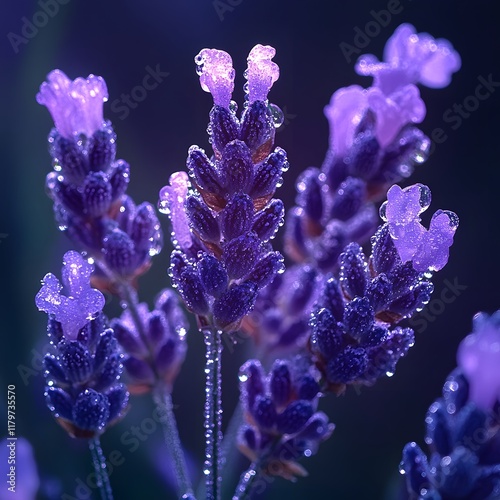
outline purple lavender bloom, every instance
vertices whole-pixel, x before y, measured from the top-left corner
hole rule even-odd
[[[408,443],[404,448],[400,471],[406,478],[408,492],[411,499],[452,499],[457,498],[478,499],[494,499],[500,497],[500,443],[498,433],[499,417],[497,404],[494,414],[477,406],[471,401],[469,383],[458,368],[451,373],[443,387],[443,396],[435,401],[429,408],[426,418],[426,434],[425,441],[429,448],[430,453],[428,458],[415,442]]]
[[[474,317],[473,332],[462,341],[457,351],[457,363],[469,383],[469,400],[486,412],[492,410],[496,403],[500,402],[500,311],[490,316],[484,313],[480,313]]]
[[[101,311],[104,304],[104,299],[101,293],[90,289],[89,280],[92,269],[77,252],[65,253],[63,273],[64,279],[77,298],[60,296],[52,280],[43,286],[36,299],[38,307],[49,314],[48,333],[54,348],[44,359],[45,375],[47,384],[45,393],[47,404],[62,427],[73,437],[92,437],[104,432],[105,428],[121,417],[124,413],[128,402],[128,394],[124,386],[119,382],[122,370],[122,359],[113,330],[106,328],[107,321]],[[81,313],[76,312],[77,307],[81,308]]]
[[[81,134],[90,137],[104,125],[102,104],[108,100],[108,91],[104,80],[99,76],[89,75],[86,79],[78,78],[72,81],[60,70],[53,70],[47,77],[48,82],[43,83],[37,96],[37,102],[47,107],[52,116],[57,130],[63,137],[70,139]]]
[[[416,84],[423,83],[436,87],[447,86],[451,73],[459,68],[459,58],[448,43],[441,40],[435,41],[428,35],[415,35],[407,25],[402,25],[388,44],[387,55],[391,62],[374,64],[372,56],[365,56],[358,65],[365,73],[375,75],[375,84],[367,89],[354,85],[336,91],[324,111],[330,125],[330,147],[321,169],[311,168],[297,181],[297,207],[289,212],[285,242],[285,249],[294,262],[315,264],[322,272],[336,271],[339,254],[346,243],[353,241],[364,243],[374,232],[377,224],[374,203],[382,197],[390,185],[411,175],[414,164],[425,161],[431,141],[413,125],[424,120],[426,109]],[[436,240],[447,232],[445,215],[440,215],[432,224],[430,234],[424,237],[428,240],[429,255],[418,255],[419,269],[427,266],[441,268],[446,262],[446,253]],[[449,242],[455,221],[448,223],[451,229],[445,239]]]
[[[367,94],[365,89],[357,85],[353,85],[348,87],[337,90],[332,96],[329,104],[325,107],[324,112],[330,124],[330,148],[338,157],[343,157],[351,147],[354,139],[357,128],[365,114],[367,107]]]
[[[214,105],[210,113],[210,140],[215,154],[210,159],[202,149],[195,145],[189,149],[187,163],[191,184],[181,171],[171,177],[170,184],[160,191],[160,210],[170,215],[173,229],[172,237],[176,248],[171,259],[171,277],[188,308],[205,321],[227,331],[237,329],[243,317],[253,308],[258,291],[266,287],[283,268],[282,258],[269,244],[283,221],[284,208],[282,201],[271,198],[282,181],[281,176],[288,166],[286,154],[281,148],[272,149],[275,134],[274,109],[267,101],[267,93],[279,76],[279,68],[271,60],[275,53],[273,47],[257,45],[249,54],[246,74],[248,99],[240,119],[230,102],[234,79],[231,57],[224,52],[213,49],[203,49],[195,59],[202,89],[213,93]]]
[[[308,457],[317,452],[319,444],[329,438],[335,428],[324,413],[316,411],[319,397],[319,386],[317,382],[317,375],[306,359],[297,358],[292,361],[276,360],[267,378],[259,361],[251,359],[240,368],[240,384],[241,402],[244,409],[246,422],[239,431],[238,446],[241,452],[254,462],[259,459],[263,462],[260,466],[264,474],[279,476],[292,480],[297,476],[304,476],[308,472],[296,461],[304,456]]]
[[[279,66],[271,60],[275,56],[276,52],[274,48],[270,46],[264,46],[258,43],[250,52],[247,60],[248,66],[245,75],[248,81],[248,102],[251,103],[258,100],[262,101],[266,101],[269,90],[279,77]]]
[[[49,149],[54,165],[54,171],[48,174],[46,184],[49,195],[54,200],[54,211],[59,228],[66,233],[75,244],[94,258],[96,263],[95,282],[101,289],[116,292],[117,283],[123,280],[134,283],[137,277],[149,268],[151,258],[160,251],[162,244],[162,234],[153,207],[146,202],[137,206],[125,194],[129,182],[130,166],[122,160],[116,160],[116,136],[110,122],[103,120],[102,103],[108,98],[104,80],[100,77],[91,76],[86,80],[79,78],[72,82],[59,70],[55,70],[48,77],[50,83],[43,83],[37,98],[39,103],[47,105],[53,116],[56,125],[49,137]]]
[[[159,194],[159,207],[160,211],[171,215],[173,243],[187,253],[193,244],[188,218],[184,209],[184,205],[188,195],[188,190],[190,186],[188,175],[184,172],[177,172],[172,174],[169,180],[169,185],[162,188]]]
[[[120,319],[112,320],[111,325],[118,341],[126,355],[123,363],[130,381],[128,387],[133,394],[139,394],[152,390],[160,381],[170,392],[186,353],[186,347],[185,337],[189,326],[186,318],[181,308],[176,294],[172,290],[164,289],[157,297],[154,310],[150,312],[146,304],[139,304],[137,308],[141,322],[142,332],[138,331],[130,312],[125,310]]]
[[[5,438],[0,441],[0,472],[5,481],[0,492],[0,500],[36,500],[40,482],[37,467],[32,447],[28,440],[22,437],[19,437],[14,440]],[[15,480],[10,481],[11,465],[15,463]],[[10,461],[13,457],[15,462]]]
[[[97,314],[101,312],[105,302],[103,294],[90,286],[90,278],[95,266],[89,264],[78,252],[70,251],[64,255],[62,272],[64,285],[67,291],[67,295],[60,294],[63,287],[55,276],[49,272],[42,280],[42,287],[36,296],[36,304],[39,309],[53,316],[61,324],[64,336],[69,340],[75,340],[80,330],[91,320],[95,318]]]
[[[321,289],[321,277],[316,269],[307,265],[298,265],[288,268],[286,272],[276,277],[270,285],[260,292],[254,309],[242,323],[242,329],[251,336],[260,354],[264,356],[269,354],[283,356],[290,353],[294,353],[305,348],[310,334],[308,326],[311,311]]]
[[[229,107],[232,93],[234,89],[234,83],[235,73],[230,55],[223,51],[215,49],[203,49],[195,58],[196,68],[197,73],[200,77],[200,84],[203,90],[212,94],[214,100],[214,104],[225,108]]]
[[[395,326],[399,321],[419,310],[428,302],[433,289],[432,284],[408,264],[403,264],[399,258],[385,226],[381,226],[372,242],[373,247],[370,266],[360,246],[354,242],[347,246],[340,257],[340,277],[327,276],[311,317],[310,350],[313,356],[313,361],[324,376],[325,389],[341,394],[349,384],[371,385],[382,376],[392,376],[400,359],[405,356],[415,340],[412,329]]]
[[[453,242],[453,238],[458,226],[458,217],[454,212],[439,210],[433,215],[428,231],[421,225],[419,215],[429,207],[431,199],[431,193],[428,187],[420,184],[416,184],[403,189],[396,185],[392,186],[387,193],[387,201],[381,207],[380,212],[383,219],[387,221],[390,234],[403,262],[412,261],[414,267],[418,272],[438,271],[446,265],[449,255],[449,249]]]
[[[380,146],[385,148],[391,145],[405,125],[413,123],[421,123],[425,117],[426,113],[425,105],[423,101],[420,97],[420,93],[418,89],[415,85],[408,85],[404,87],[396,90],[389,96],[385,95],[378,87],[372,87],[367,90],[367,95],[368,107],[375,115],[376,119],[375,132],[375,136]]]
[[[402,24],[396,30],[391,38],[387,41],[384,51],[384,62],[380,62],[371,54],[361,56],[356,65],[357,74],[374,77],[374,86],[380,88],[385,95],[390,95],[395,89],[404,87],[409,84],[415,84],[419,83],[432,88],[443,88],[450,84],[452,74],[461,68],[461,60],[459,54],[454,50],[452,44],[444,39],[435,39],[427,33],[417,33],[414,27],[409,24]]]

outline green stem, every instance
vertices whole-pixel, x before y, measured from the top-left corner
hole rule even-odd
[[[165,440],[173,461],[177,480],[177,489],[178,497],[184,499],[195,500],[192,485],[187,470],[186,463],[179,436],[173,409],[172,399],[170,394],[165,386],[161,385],[155,391],[154,396],[154,400],[161,413],[161,421],[163,428]]]
[[[206,448],[204,468],[207,500],[220,500],[221,475],[221,469],[224,461],[221,455],[220,450],[222,438],[222,411],[221,388],[221,362],[222,346],[221,333],[214,328],[208,328],[203,331],[206,345],[206,385],[205,392],[206,396],[205,405],[205,421],[204,425],[205,429]]]
[[[89,441],[89,447],[91,452],[93,464],[96,476],[96,482],[100,492],[102,500],[113,500],[113,496],[108,474],[106,463],[99,437],[95,437]]]

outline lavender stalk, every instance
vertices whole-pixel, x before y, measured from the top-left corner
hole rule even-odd
[[[106,465],[105,457],[103,453],[99,438],[95,437],[89,441],[89,446],[92,456],[92,460],[97,479],[97,483],[101,496],[101,500],[113,500],[113,496]]]
[[[195,59],[202,89],[211,92],[214,100],[209,127],[214,156],[210,159],[200,147],[190,147],[187,163],[192,179],[192,186],[185,172],[174,173],[160,193],[160,209],[169,215],[172,223],[175,249],[171,258],[171,277],[186,305],[197,317],[207,347],[205,421],[206,451],[205,469],[207,498],[217,500],[220,496],[220,471],[223,461],[220,448],[222,435],[221,424],[222,419],[220,373],[222,333],[237,331],[242,320],[253,307],[259,290],[267,286],[283,268],[281,255],[273,250],[269,242],[274,236],[283,219],[283,202],[272,197],[281,180],[282,173],[287,167],[286,153],[280,147],[272,151],[275,132],[276,107],[268,103],[267,94],[279,75],[279,68],[272,60],[276,52],[272,47],[258,45],[249,53],[246,86],[247,99],[241,118],[237,118],[235,104],[230,100],[234,85],[234,70],[228,53],[214,49],[203,49]]]

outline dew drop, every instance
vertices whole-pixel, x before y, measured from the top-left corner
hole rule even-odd
[[[234,115],[237,112],[238,108],[238,104],[233,100],[231,100],[229,104],[229,109]]]
[[[386,217],[387,206],[388,202],[386,201],[380,206],[379,213],[381,219],[387,222],[387,215]]]
[[[284,115],[283,111],[276,105],[271,103],[267,106],[271,112],[272,117],[274,126],[275,128],[279,128],[284,122]]]
[[[422,184],[419,184],[420,196],[419,203],[421,207],[421,210],[424,211],[430,206],[432,198],[430,189],[426,186]]]

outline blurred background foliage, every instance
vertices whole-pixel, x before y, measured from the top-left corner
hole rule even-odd
[[[202,47],[221,48],[231,53],[237,73],[235,99],[241,103],[247,52],[257,43],[274,45],[282,75],[269,96],[285,111],[286,120],[275,142],[288,151],[291,167],[278,194],[291,206],[296,176],[306,167],[321,164],[328,144],[328,127],[322,111],[334,90],[355,83],[368,86],[370,81],[354,74],[355,53],[348,62],[340,44],[355,46],[355,33],[364,32],[375,13],[390,7],[397,12],[375,30],[373,23],[359,53],[371,52],[380,57],[386,40],[401,22],[411,22],[418,30],[449,39],[462,56],[462,68],[448,88],[440,90],[421,89],[429,113],[421,127],[429,136],[435,128],[443,128],[448,140],[436,146],[429,160],[417,168],[410,181],[428,184],[433,192],[432,214],[437,207],[453,210],[460,215],[460,225],[448,266],[434,278],[436,292],[426,314],[419,316],[416,344],[393,377],[379,382],[375,387],[324,399],[320,404],[338,426],[331,439],[320,448],[319,454],[303,463],[311,475],[295,484],[276,479],[268,488],[268,498],[396,499],[402,483],[398,471],[401,449],[407,441],[416,440],[423,446],[424,418],[428,406],[439,394],[442,383],[455,364],[457,343],[470,331],[472,316],[479,310],[491,312],[500,307],[499,235],[499,126],[500,92],[498,88],[473,111],[452,122],[448,119],[475,91],[480,76],[500,82],[498,16],[495,1],[369,0],[306,2],[278,0],[153,0],[139,1],[59,0],[57,13],[41,23],[41,3],[25,0],[3,0],[0,21],[0,141],[1,145],[0,248],[1,281],[0,322],[2,336],[0,382],[17,386],[17,432],[33,443],[43,485],[41,498],[60,498],[63,493],[75,496],[78,477],[84,480],[91,470],[87,444],[70,439],[54,421],[44,403],[39,354],[45,343],[45,315],[37,313],[33,300],[45,272],[60,272],[62,254],[72,247],[53,222],[52,203],[44,194],[44,178],[51,167],[45,140],[52,125],[48,112],[34,101],[39,86],[49,71],[59,67],[72,78],[92,73],[104,76],[111,96],[104,115],[113,121],[118,137],[118,155],[130,163],[132,171],[129,193],[138,203],[144,200],[156,203],[158,192],[173,171],[183,169],[189,145],[208,147],[206,128],[212,99],[200,89],[192,60]],[[116,499],[162,499],[175,497],[160,428],[153,429],[135,452],[129,440],[135,427],[153,415],[149,397],[133,397],[130,414],[102,438],[105,451],[120,450],[125,461],[111,475]],[[181,435],[192,464],[194,477],[199,480],[203,454],[202,404],[204,355],[202,337],[191,329],[188,356],[173,392]],[[241,344],[231,352],[226,348],[223,386],[226,415],[231,413],[238,396],[236,373],[251,345]],[[170,74],[127,114],[112,103],[141,84],[149,66]],[[140,281],[140,298],[151,303],[156,292],[170,283],[166,272],[171,247],[168,241],[149,274]],[[467,287],[448,305],[438,298],[450,282]],[[37,16],[39,27],[21,42],[8,34],[22,35],[23,24]],[[116,314],[119,305],[110,300],[108,312]],[[6,392],[0,400],[1,414],[5,416]],[[238,473],[247,465],[243,458],[236,464]],[[165,216],[161,217],[165,233],[170,232]],[[227,482],[231,488],[238,476]]]

